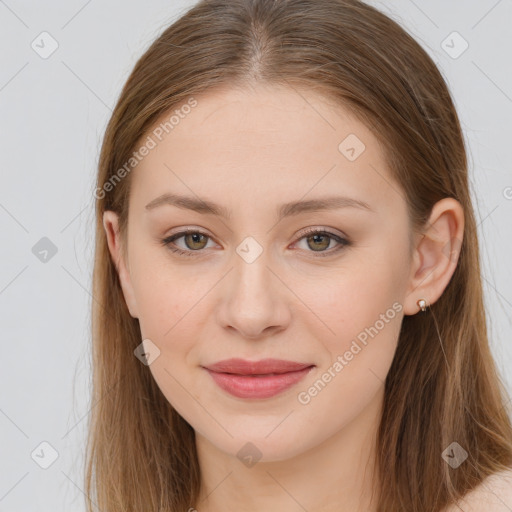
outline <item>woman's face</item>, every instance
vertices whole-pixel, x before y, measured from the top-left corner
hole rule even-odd
[[[315,447],[363,416],[366,409],[382,396],[384,381],[394,355],[410,281],[410,226],[403,194],[386,167],[378,142],[368,129],[342,109],[310,91],[262,86],[247,91],[221,90],[200,96],[178,111],[167,125],[158,125],[141,141],[148,148],[133,171],[128,224],[127,259],[121,266],[123,289],[131,314],[139,319],[142,337],[150,354],[149,370],[168,401],[200,435],[218,449],[235,456],[249,442],[256,446],[262,461],[283,460]],[[258,361],[269,358],[303,363],[309,370],[277,377],[226,377],[230,391],[221,387],[205,367],[230,358]],[[301,379],[283,390],[278,385],[295,377]],[[165,202],[165,193],[176,200]]]

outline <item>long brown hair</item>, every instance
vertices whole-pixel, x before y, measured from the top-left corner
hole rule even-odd
[[[475,219],[469,191],[466,150],[460,123],[445,81],[431,58],[403,28],[375,8],[356,0],[202,0],[167,28],[138,60],[121,93],[106,130],[100,156],[96,194],[96,240],[93,285],[93,386],[85,478],[89,512],[97,505],[102,512],[141,511],[186,511],[195,505],[199,495],[200,475],[193,428],[170,406],[144,365],[134,356],[134,349],[142,342],[138,320],[131,317],[123,297],[115,265],[110,256],[102,221],[105,209],[119,213],[121,233],[125,239],[131,175],[125,165],[155,122],[195,96],[217,87],[265,83],[314,89],[348,109],[371,129],[381,144],[389,167],[402,187],[414,229],[421,230],[435,202],[449,196],[461,202],[465,216],[464,237],[456,270],[445,291],[428,313],[404,317],[396,353],[385,383],[384,407],[378,435],[379,512],[438,512],[491,475],[512,466],[512,424],[505,408],[506,394],[488,344]],[[456,470],[444,461],[441,453],[455,441],[469,454],[467,460]]]

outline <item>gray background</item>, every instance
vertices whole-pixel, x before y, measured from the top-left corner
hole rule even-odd
[[[134,63],[152,40],[194,2],[176,1],[122,2],[118,0],[33,1],[0,0],[0,33],[2,52],[0,75],[1,162],[0,215],[1,236],[0,299],[3,353],[0,362],[1,395],[0,400],[0,512],[84,511],[82,473],[86,421],[90,410],[89,333],[93,237],[93,191],[100,141],[113,106]],[[512,346],[510,338],[512,295],[511,255],[512,181],[510,149],[512,142],[512,75],[510,65],[512,6],[511,0],[410,1],[370,2],[398,21],[414,35],[439,65],[453,93],[468,144],[472,188],[479,225],[484,282],[492,348],[508,391],[512,393]],[[45,60],[31,46],[33,42],[39,53],[51,49],[51,38],[39,35],[46,30],[58,44],[57,50]],[[51,462],[52,449],[41,443],[48,442],[59,455],[46,470],[38,465]],[[41,253],[48,245],[47,236],[57,253]],[[452,32],[457,31],[470,47],[459,56],[465,42]]]

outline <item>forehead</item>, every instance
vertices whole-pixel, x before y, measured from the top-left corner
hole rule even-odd
[[[264,84],[243,88],[223,88],[207,92],[195,97],[195,107],[189,108],[186,102],[161,116],[152,130],[161,132],[155,135],[159,142],[185,144],[188,150],[193,143],[204,151],[209,145],[212,151],[240,146],[245,148],[258,147],[275,147],[284,153],[289,148],[310,153],[312,148],[323,152],[333,150],[338,154],[338,146],[344,134],[352,133],[371,146],[376,142],[371,132],[344,107],[323,95],[308,89]],[[174,117],[171,127],[168,121]]]
[[[154,146],[138,165],[132,175],[132,197],[136,200],[152,200],[156,194],[175,191],[193,193],[201,197],[229,198],[242,193],[250,200],[280,202],[301,198],[306,194],[323,194],[337,191],[346,195],[365,196],[364,200],[381,201],[383,187],[390,187],[391,177],[385,163],[379,142],[367,127],[342,106],[312,90],[280,86],[258,85],[257,87],[241,89],[227,88],[207,92],[194,97],[193,107],[177,106],[160,118],[144,137],[151,137]]]

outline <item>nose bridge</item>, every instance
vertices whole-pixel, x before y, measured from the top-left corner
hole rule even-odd
[[[222,291],[220,314],[220,320],[224,327],[230,326],[238,330],[245,337],[257,337],[261,332],[270,327],[283,327],[289,320],[289,312],[283,290],[279,291],[277,287],[282,286],[271,270],[270,251],[264,247],[252,237],[248,237],[239,244],[233,257],[233,268]]]
[[[260,308],[273,302],[273,284],[271,281],[273,276],[268,267],[270,262],[269,259],[270,250],[266,249],[252,237],[247,237],[239,245],[236,249],[236,254],[233,258],[233,262],[234,268],[232,273],[231,292],[231,299],[245,302],[250,301]]]
[[[269,281],[269,271],[267,266],[272,264],[270,260],[270,256],[271,250],[270,246],[272,237],[266,236],[264,232],[257,231],[258,235],[247,235],[233,248],[232,263],[234,267],[232,272],[233,278],[238,284],[241,292],[246,288],[250,288],[257,287],[264,282]]]

